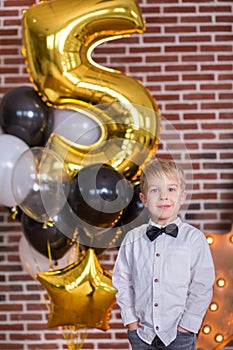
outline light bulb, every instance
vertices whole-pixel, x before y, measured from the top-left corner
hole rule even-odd
[[[202,330],[204,334],[209,334],[211,331],[211,327],[208,325],[204,325]]]
[[[216,302],[212,302],[209,307],[212,312],[213,310],[213,312],[218,310],[218,304]]]
[[[211,236],[206,236],[207,241],[209,245],[212,245],[214,241],[214,238]]]
[[[220,287],[224,287],[226,283],[226,280],[223,278],[219,278],[216,283],[217,283],[217,286]]]
[[[219,333],[215,335],[215,341],[219,343],[221,343],[222,342],[224,338],[222,334]]]

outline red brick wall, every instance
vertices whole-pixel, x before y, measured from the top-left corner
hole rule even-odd
[[[146,23],[146,31],[139,35],[135,34],[126,39],[109,42],[96,49],[94,56],[97,61],[106,66],[118,69],[141,81],[150,91],[156,99],[162,114],[162,132],[157,156],[167,156],[170,152],[174,158],[183,163],[192,164],[192,169],[188,169],[192,197],[185,217],[189,222],[207,232],[225,233],[229,231],[232,219],[232,150],[233,80],[233,2],[217,0],[161,0],[141,0],[139,4]],[[37,283],[30,277],[20,261],[18,249],[22,234],[20,223],[11,219],[6,208],[2,208],[0,215],[0,349],[39,349],[66,349],[65,343],[59,329],[47,330],[46,325],[47,310]],[[35,2],[31,0],[0,0],[0,98],[9,90],[22,85],[31,85],[21,52],[22,37],[21,18],[23,10]],[[118,310],[116,306],[111,313],[111,330],[106,332],[88,329],[88,336],[83,349],[129,349],[125,332],[122,327]],[[111,270],[117,253],[113,250],[107,250],[98,257],[105,268]]]

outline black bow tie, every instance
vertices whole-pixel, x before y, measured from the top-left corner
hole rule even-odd
[[[165,227],[159,228],[155,226],[149,225],[151,226],[148,226],[146,233],[148,237],[151,241],[155,240],[157,237],[163,233],[165,233],[173,237],[177,237],[178,232],[178,228],[176,224],[172,223],[174,224],[170,224]]]

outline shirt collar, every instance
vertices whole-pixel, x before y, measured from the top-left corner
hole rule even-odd
[[[178,218],[174,220],[168,223],[168,224],[172,224],[173,223],[177,225],[178,227],[179,223],[180,225],[181,219],[180,217],[176,217]],[[154,226],[161,228],[162,226],[157,224],[150,219],[148,224]]]

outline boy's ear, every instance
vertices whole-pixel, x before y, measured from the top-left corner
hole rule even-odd
[[[144,206],[148,205],[146,203],[146,197],[141,191],[139,194],[139,197]]]
[[[181,205],[183,205],[186,199],[187,195],[187,191],[184,191],[182,194],[181,201]]]

